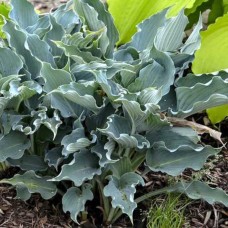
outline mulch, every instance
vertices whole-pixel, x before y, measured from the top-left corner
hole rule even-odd
[[[69,214],[63,213],[61,206],[61,199],[58,197],[48,201],[43,200],[39,195],[33,195],[30,200],[24,202],[15,198],[16,194],[15,190],[7,185],[0,184],[0,228],[69,228],[78,227],[70,218]],[[228,208],[218,204],[214,205],[210,205],[204,201],[197,200],[189,203],[185,210],[186,223],[184,227],[201,228],[228,228]],[[222,152],[211,160],[209,160],[202,171],[196,172],[188,170],[183,173],[182,178],[188,179],[196,176],[210,184],[213,187],[218,187],[228,192],[228,151],[225,147]],[[48,10],[55,9],[59,4],[67,2],[67,0],[31,0],[39,12],[47,12]],[[161,187],[167,185],[167,176],[163,174],[151,173],[148,177],[148,189],[153,190]],[[223,134],[223,138],[224,142],[228,142],[228,120],[220,124],[220,129]],[[140,219],[142,220],[146,217],[146,210],[143,205],[138,205],[142,208],[136,209],[139,211],[144,211],[143,215],[140,217],[140,212],[136,222],[136,228],[140,227]],[[128,219],[122,217],[114,227],[130,227]],[[6,175],[2,174],[0,178],[12,175],[12,173],[7,173]],[[82,227],[95,227],[90,224],[81,226]],[[142,223],[141,227],[145,227],[146,223]],[[209,139],[209,143],[214,143],[213,140]],[[208,144],[208,139],[206,136],[205,140]]]
[[[69,0],[30,0],[34,5],[36,9],[42,12],[47,12],[47,11],[55,9],[55,8],[61,4],[65,3]]]
[[[39,228],[43,227],[48,228],[56,228],[65,227],[63,228],[73,227],[73,223],[68,216],[61,211],[60,204],[56,206],[50,201],[45,201],[41,199],[39,195],[34,195],[29,201],[25,202],[20,200],[14,199],[15,195],[15,191],[8,186],[2,185],[0,187],[0,228]]]
[[[201,227],[208,228],[228,228],[228,208],[220,204],[211,205],[201,200],[193,201],[186,207],[185,214],[187,224],[186,227],[190,227],[188,225],[193,228],[197,228]],[[222,189],[228,193],[228,150],[225,149],[218,155],[212,160],[209,160],[205,165],[204,170],[197,172],[192,172],[192,176],[202,175],[200,179],[205,181],[213,188],[217,187]]]

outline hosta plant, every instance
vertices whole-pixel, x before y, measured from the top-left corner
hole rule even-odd
[[[211,73],[228,69],[228,62],[226,57],[228,49],[227,43],[228,37],[227,32],[228,34],[228,0],[222,0],[162,0],[164,1],[155,0],[151,1],[145,0],[137,1],[139,0],[130,0],[126,1],[120,0],[107,0],[109,10],[113,17],[114,21],[119,33],[119,39],[118,44],[126,43],[136,31],[136,26],[140,21],[165,9],[166,8],[171,7],[167,15],[169,17],[177,15],[182,8],[185,9],[185,14],[188,16],[189,22],[187,26],[189,30],[197,22],[199,15],[207,10],[211,12],[204,15],[204,22],[209,26],[207,31],[201,31],[202,44],[200,49],[196,53],[196,57],[193,63],[192,71],[196,74]],[[220,123],[224,118],[228,116],[228,101],[225,105],[215,107],[211,109],[207,109],[208,116],[212,124]]]
[[[216,132],[186,120],[184,118],[203,110],[226,102],[228,98],[227,88],[228,74],[221,72],[216,76],[208,75],[195,76],[190,74],[185,78],[185,71],[193,59],[194,53],[200,44],[199,33],[201,26],[201,18],[190,37],[183,43],[183,34],[188,21],[182,10],[176,17],[166,19],[167,9],[142,22],[138,27],[138,31],[126,45],[116,48],[118,34],[111,17],[103,3],[97,0],[77,0],[71,1],[49,14],[37,15],[31,4],[24,0],[11,0],[12,9],[9,15],[9,20],[5,18],[3,29],[6,39],[2,40],[0,50],[0,111],[1,119],[0,162],[7,162],[12,166],[20,167],[20,172],[10,179],[4,179],[0,181],[15,186],[17,191],[17,198],[28,200],[32,193],[38,193],[45,199],[49,199],[58,194],[62,195],[63,210],[70,213],[72,219],[76,222],[85,221],[91,200],[103,213],[103,224],[112,224],[124,213],[133,221],[133,213],[139,203],[152,196],[166,192],[181,192],[194,199],[202,198],[210,203],[219,202],[228,205],[228,197],[223,190],[210,188],[207,184],[195,180],[191,182],[181,182],[153,192],[138,193],[135,198],[136,187],[146,184],[141,171],[149,169],[156,172],[160,171],[172,176],[178,176],[187,168],[200,170],[209,156],[216,155],[220,150],[201,145],[198,133],[207,132],[220,141],[220,135]]]

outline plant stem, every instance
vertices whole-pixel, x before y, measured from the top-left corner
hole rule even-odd
[[[124,152],[124,156],[129,157],[130,157],[131,148],[127,148]]]
[[[62,190],[58,189],[57,192],[62,196],[65,194]]]
[[[112,221],[116,211],[116,208],[111,208],[111,209],[108,216],[106,223],[109,224],[111,224]]]
[[[81,213],[81,217],[82,221],[86,221],[87,219],[87,215],[89,214],[85,211],[82,211]]]
[[[8,169],[10,167],[8,163],[6,162],[1,162],[0,165],[0,171],[4,171]]]
[[[4,171],[4,168],[3,163],[0,163],[0,171]]]
[[[98,185],[98,188],[100,193],[100,197],[103,202],[104,214],[104,221],[106,220],[110,212],[110,207],[108,198],[104,196],[103,192],[104,186],[100,179],[97,176],[96,180]]]
[[[123,214],[121,209],[119,209],[117,208],[115,215],[114,214],[112,221],[111,219],[111,224],[112,224]]]
[[[137,203],[139,203],[147,199],[156,195],[162,194],[167,192],[171,192],[173,191],[171,187],[167,187],[154,191],[148,193],[143,195],[143,196],[136,198],[135,201]]]
[[[138,168],[142,163],[145,159],[145,153],[141,152],[135,152],[135,154],[132,158],[131,160],[132,164],[132,168],[133,170],[137,170]]]
[[[120,156],[121,156],[123,149],[122,147],[119,147],[117,154]]]
[[[35,149],[35,144],[34,137],[35,137],[33,133],[32,135],[30,135],[31,146],[31,150],[30,150],[32,155],[35,155],[36,154]]]
[[[23,100],[23,97],[22,99],[20,95],[17,99],[18,99],[18,103],[16,105],[15,109],[18,113],[19,111],[20,105]]]

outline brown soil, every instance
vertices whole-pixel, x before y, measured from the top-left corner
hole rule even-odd
[[[72,224],[73,224],[69,217],[64,214],[59,207],[61,205],[56,206],[50,201],[45,201],[41,199],[38,195],[34,195],[28,202],[22,202],[24,201],[14,199],[15,195],[15,191],[7,186],[1,185],[0,188],[0,228],[39,228],[44,227],[51,228],[69,227],[73,227]]]

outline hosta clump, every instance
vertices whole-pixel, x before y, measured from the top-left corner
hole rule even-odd
[[[24,0],[11,0],[12,10],[2,29],[6,37],[1,43],[0,52],[0,87],[1,91],[0,104],[1,123],[0,162],[6,162],[13,166],[20,166],[21,172],[10,179],[1,180],[2,183],[8,183],[16,186],[17,197],[25,200],[29,199],[32,193],[40,193],[43,198],[50,199],[58,193],[62,194],[63,211],[70,212],[72,220],[78,222],[84,218],[88,203],[99,195],[99,206],[103,212],[103,222],[107,224],[112,223],[124,212],[133,222],[133,212],[139,202],[153,195],[172,191],[183,192],[193,199],[203,198],[211,203],[218,202],[228,205],[228,197],[222,190],[212,189],[205,184],[197,181],[189,182],[181,182],[167,188],[145,194],[134,200],[137,185],[144,185],[144,180],[137,170],[146,166],[155,171],[161,171],[173,176],[181,174],[186,168],[201,169],[207,158],[218,153],[217,149],[199,144],[198,132],[182,122],[183,118],[208,108],[227,102],[227,74],[222,72],[215,76],[207,75],[182,77],[184,71],[193,59],[194,52],[200,46],[199,31],[201,27],[201,18],[190,36],[183,45],[182,41],[187,19],[182,10],[177,17],[169,19],[165,17],[167,10],[161,12],[141,23],[138,27],[138,31],[130,42],[120,47],[114,47],[119,37],[112,18],[103,4],[97,0],[75,0],[59,7],[56,11],[49,14],[37,15],[31,4]]]

